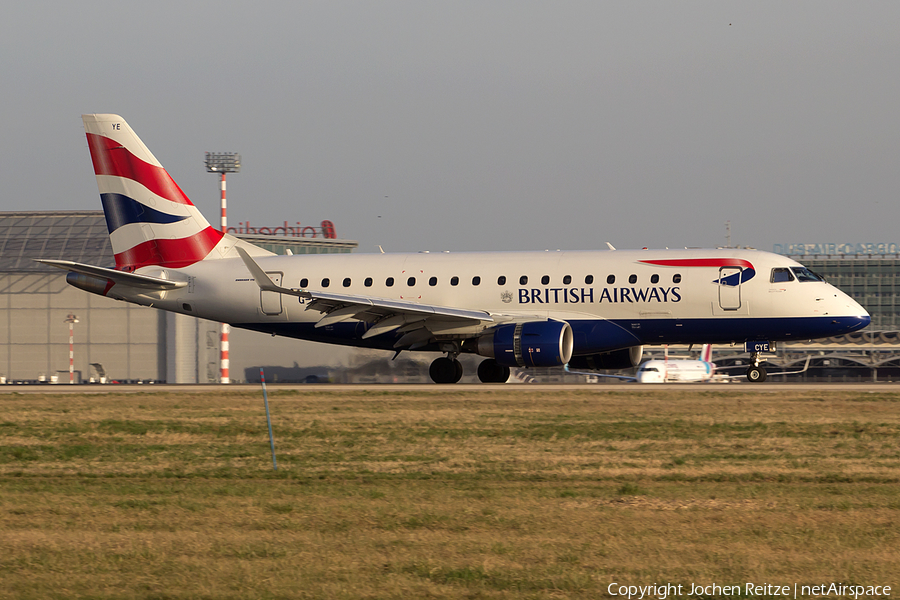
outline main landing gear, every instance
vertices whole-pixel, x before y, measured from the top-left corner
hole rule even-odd
[[[457,383],[461,378],[463,374],[463,368],[460,362],[456,358],[456,356],[451,354],[446,357],[441,357],[434,360],[431,365],[429,371],[430,377],[435,383],[444,384]]]
[[[767,373],[764,367],[760,366],[760,352],[756,352],[751,355],[751,365],[746,372],[746,376],[749,382],[753,383],[757,383],[765,381],[767,376]]]
[[[457,359],[457,355],[448,351],[448,356],[435,359],[430,366],[429,373],[432,380],[439,384],[450,384],[459,382],[463,374],[463,367]],[[480,363],[477,373],[479,380],[483,383],[505,383],[510,377],[510,368],[500,365],[493,359],[486,359]]]
[[[510,368],[506,366],[500,365],[493,359],[486,359],[480,363],[477,372],[479,380],[483,383],[504,383],[510,378]]]

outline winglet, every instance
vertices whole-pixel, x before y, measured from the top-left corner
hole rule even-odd
[[[266,291],[284,292],[285,289],[275,284],[268,276],[265,272],[250,256],[244,249],[239,246],[235,248],[247,268],[253,276],[257,284],[261,290]]]

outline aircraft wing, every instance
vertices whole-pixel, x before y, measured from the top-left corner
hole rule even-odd
[[[396,349],[413,349],[427,345],[438,335],[454,332],[461,333],[471,328],[472,332],[499,321],[508,323],[519,319],[532,320],[536,317],[529,317],[494,315],[485,311],[431,305],[407,301],[282,287],[274,283],[260,266],[242,248],[236,247],[237,251],[261,290],[291,295],[307,300],[306,310],[313,310],[324,313],[314,327],[322,327],[353,319],[373,324],[361,338],[365,339],[396,330],[404,334],[395,344]]]
[[[144,275],[125,272],[107,268],[60,260],[36,259],[38,262],[76,273],[109,280],[113,283],[136,288],[155,290],[159,291],[175,289],[186,286],[188,282],[180,281],[175,281]]]
[[[608,374],[604,374],[596,372],[590,371],[577,371],[569,369],[568,365],[564,365],[564,369],[568,374],[591,376],[599,377],[612,378],[621,380],[625,381],[636,382],[637,378],[633,376],[624,376]]]
[[[808,355],[802,369],[791,371],[771,372],[767,372],[767,376],[784,375],[799,374],[807,371],[812,357]],[[714,380],[739,379],[746,377],[743,375],[730,375],[714,373],[713,378]],[[747,366],[739,365],[724,367],[717,367],[715,371],[729,369],[742,369],[746,370]]]

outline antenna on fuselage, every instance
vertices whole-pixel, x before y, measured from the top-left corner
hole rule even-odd
[[[609,250],[616,250],[616,249],[611,243],[607,241],[606,244],[608,246]]]

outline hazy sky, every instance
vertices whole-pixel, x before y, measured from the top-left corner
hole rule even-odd
[[[243,155],[243,170],[229,179],[229,224],[249,220],[255,225],[333,220],[340,237],[360,240],[360,250],[433,250],[566,249],[658,247],[723,245],[726,220],[732,221],[732,243],[771,249],[773,243],[897,241],[900,212],[900,3],[894,2],[384,2],[102,2],[16,2],[4,8],[0,29],[2,132],[0,210],[98,209],[100,205],[80,118],[85,111],[121,113],[211,222],[217,213],[218,185],[203,167],[204,151],[237,151]]]

